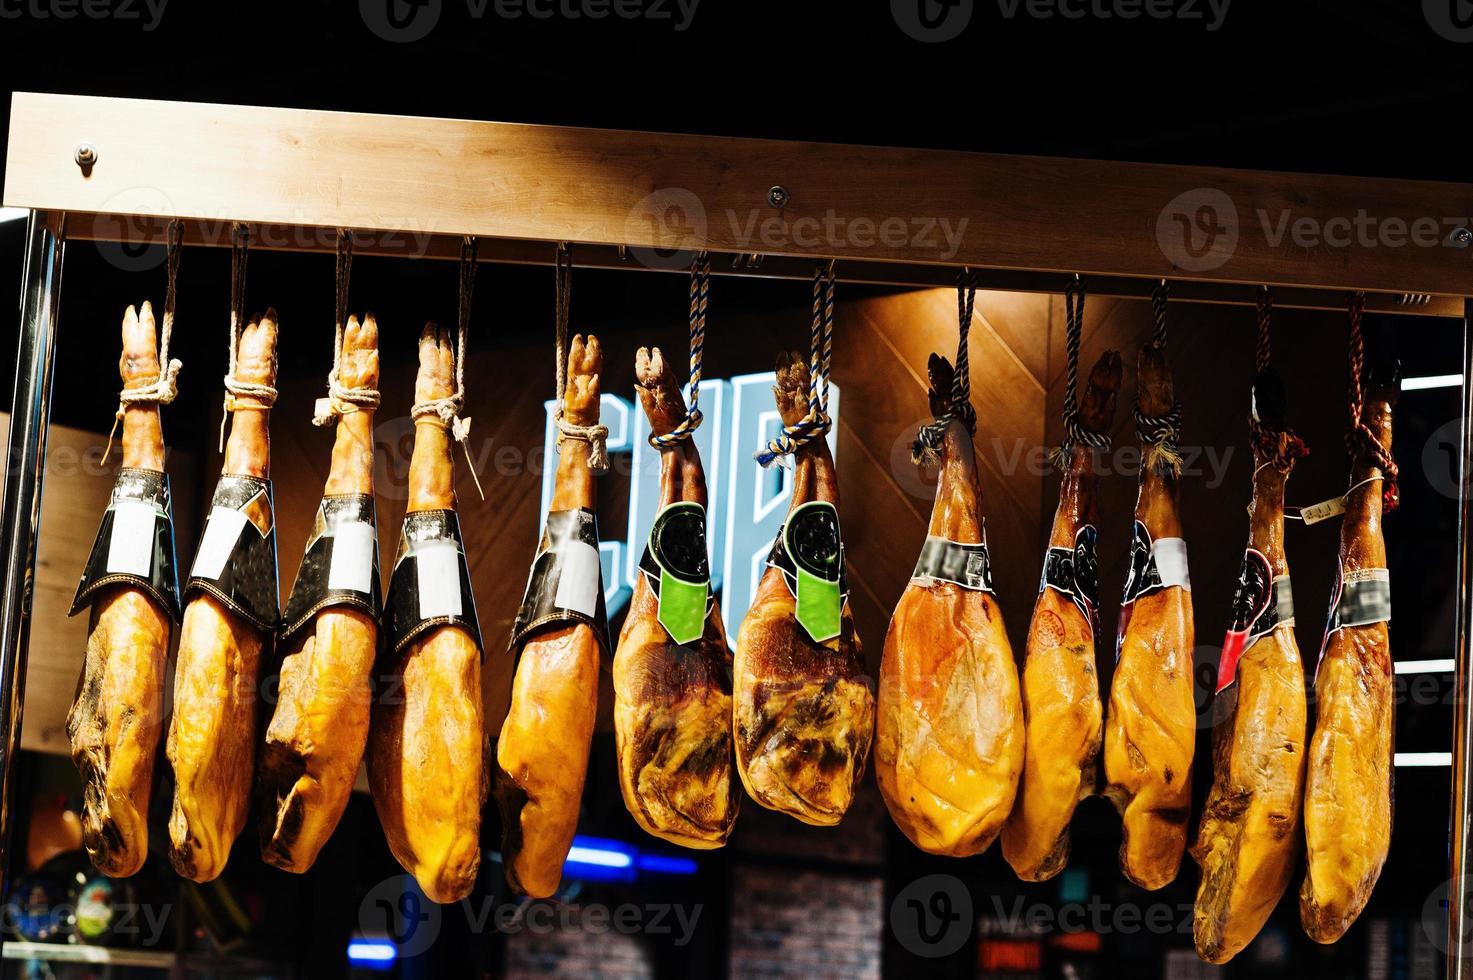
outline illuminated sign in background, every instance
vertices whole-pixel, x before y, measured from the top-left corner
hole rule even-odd
[[[705,420],[694,436],[703,463],[708,486],[708,542],[713,583],[720,600],[723,621],[733,641],[753,598],[769,551],[787,510],[792,488],[792,470],[777,465],[764,470],[752,456],[781,431],[782,424],[772,396],[773,372],[702,381],[700,403]],[[607,445],[610,456],[629,454],[630,501],[627,528],[600,527],[602,573],[609,616],[616,616],[631,598],[644,545],[659,505],[660,452],[648,444],[649,422],[636,402],[605,393],[601,401],[601,421],[610,428]],[[556,467],[555,402],[545,401],[544,460],[539,517],[539,532],[549,509]],[[838,386],[830,384],[829,411],[834,423],[827,440],[836,457],[840,394]]]

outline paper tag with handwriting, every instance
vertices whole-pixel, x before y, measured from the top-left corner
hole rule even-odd
[[[1341,496],[1301,508],[1300,513],[1303,522],[1308,526],[1336,516],[1342,515],[1345,511],[1345,499]]]

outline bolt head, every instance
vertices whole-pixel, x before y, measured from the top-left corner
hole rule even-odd
[[[767,198],[769,205],[774,208],[783,208],[791,199],[790,193],[786,188],[781,185],[774,185],[768,191]]]
[[[1473,243],[1473,229],[1466,227],[1458,227],[1452,231],[1449,240],[1452,245],[1459,248],[1465,248]]]
[[[74,159],[78,166],[89,167],[96,163],[98,154],[94,145],[87,142],[82,142],[76,147]]]

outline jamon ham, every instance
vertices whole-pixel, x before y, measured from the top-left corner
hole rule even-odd
[[[503,853],[508,884],[534,898],[546,898],[556,892],[576,828],[596,715],[600,660],[607,640],[593,623],[602,618],[595,612],[579,620],[570,618],[566,607],[542,617],[530,614],[535,596],[529,593],[518,621],[517,660],[510,707],[498,741],[496,795],[504,823]],[[579,554],[588,545],[579,532],[591,528],[596,499],[595,477],[584,444],[563,436],[549,516],[549,529],[558,526],[557,545],[573,547]],[[599,423],[601,350],[597,337],[578,335],[571,340],[564,397],[565,419],[574,426],[589,427]],[[571,552],[555,552],[566,563],[559,568],[564,577],[587,570],[600,594],[594,539],[591,570],[572,567],[583,564]],[[539,560],[551,554],[545,534]]]
[[[1159,889],[1175,879],[1186,842],[1196,724],[1193,684],[1194,627],[1185,546],[1178,512],[1176,462],[1172,446],[1165,442],[1143,446],[1139,492],[1135,513],[1131,561],[1121,613],[1119,652],[1108,705],[1104,748],[1105,792],[1123,816],[1123,834],[1119,863],[1126,878],[1146,889]],[[1174,408],[1173,386],[1164,346],[1143,347],[1138,363],[1138,411],[1148,418],[1166,417]]]
[[[258,778],[264,802],[260,828],[263,859],[294,873],[307,870],[335,828],[347,804],[364,751],[369,727],[372,670],[378,646],[378,627],[371,599],[379,592],[373,530],[374,413],[371,407],[348,411],[338,420],[330,469],[311,542],[287,608],[277,703],[266,733]],[[378,328],[372,315],[361,323],[350,316],[344,329],[339,379],[343,387],[374,389],[378,386]],[[341,566],[353,562],[364,577],[354,582]],[[352,540],[360,542],[368,554],[353,549]],[[369,534],[354,538],[349,531],[365,531]],[[299,616],[292,606],[305,606]]]
[[[201,883],[218,877],[248,816],[256,755],[259,670],[263,651],[275,627],[277,595],[273,515],[269,479],[269,400],[250,393],[230,397],[231,429],[225,448],[222,475],[188,585],[176,667],[174,705],[166,749],[177,782],[170,821],[171,862],[179,875]],[[276,372],[277,319],[274,309],[251,321],[241,330],[235,379],[249,385],[273,386]],[[227,556],[220,546],[238,542]]]
[[[1069,825],[1078,802],[1096,791],[1102,734],[1102,709],[1096,665],[1098,559],[1097,555],[1096,450],[1078,442],[1068,448],[1059,501],[1048,544],[1043,575],[1028,634],[1022,682],[1022,700],[1026,731],[1026,753],[1017,801],[1002,833],[1003,854],[1017,875],[1027,881],[1044,881],[1062,871],[1070,853]],[[1089,432],[1108,434],[1113,421],[1122,365],[1118,353],[1107,351],[1092,369],[1080,408],[1079,423]]]
[[[859,641],[846,601],[843,605],[838,634],[817,643],[798,621],[795,598],[780,567],[769,562],[741,628],[734,659],[734,717],[737,767],[746,790],[758,803],[813,825],[837,825],[850,805],[865,768],[875,726],[873,683],[865,676]],[[837,507],[838,489],[832,456],[824,439],[816,439],[796,449],[788,522],[804,506],[818,501]],[[809,367],[797,352],[780,356],[774,393],[783,424],[792,426],[808,412]],[[838,562],[839,554],[825,554],[824,560]]]
[[[702,576],[707,558],[704,517],[707,494],[701,460],[694,442],[685,438],[661,453],[660,515],[655,524],[665,532],[660,542],[652,534],[651,549],[641,567],[659,557],[658,566],[638,579],[613,661],[614,713],[620,784],[626,807],[645,831],[674,843],[693,848],[717,848],[726,842],[738,811],[739,787],[732,771],[731,700],[731,658],[718,606],[709,599],[709,572]],[[686,408],[678,382],[659,349],[639,349],[635,368],[641,402],[656,436],[670,433],[685,418]],[[693,637],[674,634],[690,625],[682,622],[669,629],[661,621],[661,602],[678,611],[680,581],[672,581],[672,574],[691,570],[665,567],[677,563],[699,567],[688,579],[705,579],[707,586],[690,588],[701,608],[685,618],[700,618]],[[650,582],[665,583],[658,595]],[[695,504],[697,508],[671,508],[678,504]]]
[[[456,515],[451,427],[436,413],[416,417],[405,522],[400,538],[386,616],[390,640],[377,671],[380,685],[372,710],[366,755],[372,798],[392,853],[431,900],[445,904],[469,895],[480,867],[480,815],[487,788],[481,685],[481,651],[473,600],[469,592]],[[451,332],[430,323],[421,331],[415,395],[418,405],[449,398],[455,391],[455,349]]]
[[[1254,393],[1254,472],[1248,548],[1235,595],[1231,627],[1224,644],[1214,703],[1213,755],[1215,776],[1192,855],[1202,868],[1194,915],[1194,938],[1199,955],[1208,962],[1225,963],[1251,942],[1274,909],[1289,882],[1298,853],[1298,832],[1305,763],[1306,705],[1303,668],[1294,633],[1294,611],[1284,544],[1284,485],[1296,457],[1303,454],[1303,443],[1284,426],[1282,384],[1271,368],[1260,374]]]
[[[1378,878],[1388,852],[1392,827],[1393,783],[1394,676],[1389,638],[1390,598],[1386,553],[1382,530],[1384,473],[1366,444],[1358,446],[1341,530],[1339,575],[1326,637],[1315,677],[1316,725],[1309,744],[1304,807],[1307,867],[1300,893],[1301,922],[1311,939],[1325,944],[1338,940],[1361,913]],[[1385,454],[1391,452],[1392,412],[1398,394],[1393,369],[1384,368],[1369,380],[1362,420]]]
[[[1024,758],[1024,729],[1016,666],[992,586],[972,434],[952,412],[953,369],[945,359],[933,354],[929,365],[931,409],[945,429],[940,446],[940,474],[928,534],[919,563],[896,608],[888,630],[881,665],[875,767],[881,794],[895,822],[918,848],[934,854],[963,857],[979,853],[993,843],[1012,807]]]
[[[177,615],[177,578],[173,568],[172,533],[164,544],[150,548],[154,568],[131,566],[146,581],[151,577],[172,590],[164,596],[121,573],[125,565],[99,566],[94,580],[90,561],[78,603],[91,597],[91,619],[84,665],[67,723],[73,759],[84,784],[83,842],[94,865],[107,876],[126,877],[140,870],[148,851],[147,818],[155,759],[162,730],[164,677],[173,615]],[[147,518],[148,505],[162,503],[167,518],[168,496],[159,405],[136,403],[125,406],[122,422],[122,467],[113,504],[139,508]],[[139,389],[154,383],[160,376],[153,311],[146,301],[138,312],[130,305],[123,319],[120,372],[125,389]],[[123,533],[115,513],[109,535]],[[147,520],[148,542],[154,541],[154,519]],[[99,535],[99,546],[111,544]],[[155,566],[167,561],[167,570]]]

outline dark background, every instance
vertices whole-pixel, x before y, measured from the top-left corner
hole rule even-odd
[[[171,0],[154,30],[137,2],[139,19],[37,16],[34,0],[0,0],[0,93],[28,90],[1035,154],[1421,179],[1467,181],[1473,44],[1454,43],[1433,27],[1459,0],[1433,2],[1235,0],[1215,31],[1202,20],[1003,16],[998,2],[978,3],[956,39],[928,44],[905,33],[889,3],[701,1],[684,31],[667,19],[578,20],[470,16],[463,0],[445,0],[435,29],[413,43],[391,43],[373,33],[357,3],[212,3]],[[280,939],[302,944],[309,976],[332,975],[362,891],[393,869],[367,799],[358,798],[315,874],[298,881],[258,867],[249,832],[235,861],[245,890],[269,895]],[[120,303],[162,294],[162,269],[127,272],[90,245],[68,251],[55,421],[95,429],[113,409],[113,349],[100,359],[91,338],[114,338]],[[1407,617],[1398,658],[1451,656],[1443,599],[1451,584],[1450,501],[1410,478],[1401,526],[1422,551],[1393,559],[1427,569],[1421,581],[1398,578],[1398,615]],[[1398,837],[1371,912],[1420,923],[1430,872],[1446,858],[1446,768],[1398,772]],[[191,250],[184,259],[176,351],[198,378],[223,373],[227,258],[221,250]],[[375,309],[385,322],[453,317],[454,267],[448,264],[359,259],[353,305]],[[493,344],[544,335],[551,327],[551,274],[537,269],[484,271],[477,299]],[[680,276],[580,271],[573,315],[627,323],[655,310],[680,310],[686,285]],[[331,258],[262,254],[252,260],[251,281],[299,324],[331,323]],[[886,898],[920,874],[938,871],[968,876],[977,900],[1007,888],[996,853],[964,866],[922,857],[892,832]],[[1144,901],[1108,874],[1118,830],[1102,801],[1081,808],[1080,862],[1101,870],[1088,890],[1116,902]],[[1402,318],[1400,350],[1410,375],[1458,371],[1458,331]],[[1398,453],[1410,471],[1431,434],[1457,412],[1454,392],[1412,397],[1398,420]],[[1402,717],[1397,738],[1418,751],[1448,745],[1449,679],[1439,674],[1430,704]],[[717,309],[797,307],[805,298],[799,284],[720,280],[712,298]],[[1342,948],[1290,960],[1301,975],[1357,976],[1368,961],[1368,937],[1354,930]],[[1153,938],[1121,939],[1096,976],[1155,975]],[[15,309],[24,223],[0,224],[0,307]],[[669,976],[706,973],[726,960],[719,935],[697,949],[659,962]],[[321,370],[331,334],[320,329],[314,343],[283,344],[284,373]],[[439,945],[446,976],[495,962],[495,955],[470,940]],[[210,402],[193,386],[195,403],[171,412],[171,432],[191,441],[204,437]],[[698,896],[722,894],[727,872],[719,861],[687,886]],[[1302,947],[1292,902],[1285,902],[1271,934]],[[887,932],[886,954],[905,969],[935,969],[935,963],[907,960]],[[1194,874],[1186,871],[1162,902],[1189,901]],[[0,324],[0,364],[14,355],[14,332]],[[594,772],[589,791],[617,801],[617,793]],[[977,957],[969,946],[953,973],[968,976]],[[616,801],[604,822],[628,834]],[[1243,961],[1237,974],[1283,972]],[[1053,900],[1055,888],[1029,888],[1032,898]],[[9,404],[9,378],[0,383],[0,403]],[[1337,351],[1325,370],[1342,371]],[[594,758],[613,755],[602,740]]]

